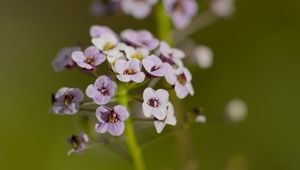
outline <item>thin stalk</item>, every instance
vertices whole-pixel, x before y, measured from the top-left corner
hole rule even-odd
[[[138,118],[132,118],[132,121],[135,122],[152,122],[155,120],[153,119]]]
[[[209,11],[205,11],[193,19],[193,23],[186,27],[185,29],[181,30],[173,30],[171,31],[169,36],[174,37],[174,43],[178,44],[188,37],[197,32],[213,24],[218,19]]]
[[[172,27],[172,24],[164,9],[162,2],[161,2],[156,6],[155,13],[157,29],[157,37],[162,40],[166,41],[167,43],[172,44],[172,36],[170,35],[170,31]]]
[[[148,147],[153,144],[163,140],[164,139],[165,139],[177,133],[178,133],[179,130],[172,130],[168,132],[163,134],[162,135],[157,137],[157,134],[156,137],[153,138],[148,141],[146,141],[146,142],[142,144],[142,148],[144,149]]]
[[[95,71],[91,71],[91,74],[96,78],[100,77],[99,76],[99,74]]]
[[[137,101],[141,103],[143,103],[143,99],[141,99],[137,96],[131,96],[130,98]]]
[[[90,112],[95,113],[96,109],[86,108],[80,108],[79,111]]]
[[[79,104],[82,106],[91,105],[96,105],[95,102],[91,101],[87,102],[83,102]]]
[[[126,128],[125,129],[125,133],[127,145],[130,155],[131,155],[135,170],[145,170],[145,167],[140,146],[139,146],[136,138],[134,132],[131,118],[130,117],[126,120],[125,124]],[[123,84],[122,84],[119,86],[118,97],[117,99],[120,104],[129,109],[129,97],[127,93],[128,91],[127,86]]]

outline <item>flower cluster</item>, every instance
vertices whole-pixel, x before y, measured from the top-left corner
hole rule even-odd
[[[99,106],[93,110],[97,121],[95,125],[95,131],[99,133],[108,133],[114,136],[118,136],[122,135],[125,129],[125,121],[130,117],[134,119],[128,108],[120,103],[114,104],[122,94],[119,94],[119,86],[126,87],[129,93],[138,91],[138,87],[143,87],[151,82],[165,78],[165,84],[168,85],[167,89],[174,89],[176,94],[179,99],[185,98],[188,94],[194,95],[194,91],[191,82],[192,76],[188,69],[184,67],[183,60],[185,56],[184,52],[178,49],[170,47],[166,42],[160,41],[154,37],[151,33],[145,30],[133,30],[129,29],[121,32],[120,36],[108,27],[95,25],[90,28],[90,33],[92,45],[83,50],[78,47],[66,48],[61,53],[54,61],[53,68],[58,71],[64,68],[76,67],[85,73],[90,73],[97,78],[94,83],[87,85],[85,92],[87,102]],[[172,125],[176,125],[176,120],[174,107],[169,100],[169,92],[165,89],[161,88],[156,90],[151,87],[146,87],[143,91],[142,96],[138,96],[140,102],[142,102],[142,108],[145,119],[153,122],[156,129],[157,133],[161,133],[163,129],[167,124]],[[52,100],[52,112],[59,114],[65,114],[70,115],[75,114],[86,106],[83,93],[80,89],[63,87],[57,91]],[[73,152],[80,152],[88,140],[84,137],[72,137],[70,141],[74,147]],[[110,74],[98,76],[98,70],[105,70],[103,62],[108,62]],[[125,93],[126,97],[132,96]]]

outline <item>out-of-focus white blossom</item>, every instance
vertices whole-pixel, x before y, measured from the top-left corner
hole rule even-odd
[[[206,69],[211,67],[213,63],[213,54],[212,50],[208,47],[206,46],[200,45],[196,47],[195,47],[192,55],[194,60],[198,67],[203,68],[201,69]]]
[[[236,0],[212,0],[211,5],[211,9],[214,14],[220,17],[227,17],[232,15],[235,11],[235,7],[234,2]]]
[[[226,106],[225,109],[225,116],[226,120],[230,123],[238,123],[242,121],[246,118],[248,110],[246,103],[243,100],[239,99],[234,99],[230,101],[229,101]]]
[[[207,117],[201,114],[200,114],[196,116],[195,121],[197,123],[203,124],[206,123],[207,119],[205,118]]]

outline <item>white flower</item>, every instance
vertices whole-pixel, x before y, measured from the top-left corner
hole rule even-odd
[[[155,119],[154,123],[157,133],[161,133],[163,129],[167,124],[175,126],[177,122],[176,118],[174,114],[174,108],[171,102],[168,102],[166,106],[166,114],[165,118],[161,120],[157,119]]]
[[[104,52],[106,52],[110,50],[114,49],[119,41],[119,39],[112,33],[107,32],[102,35],[98,37],[92,38],[92,43],[99,49]]]
[[[145,89],[143,93],[143,99],[144,101],[142,105],[143,109],[143,114],[144,112],[145,117],[149,117],[153,116],[158,119],[161,120],[163,120],[166,116],[166,106],[169,100],[169,92],[163,89],[159,89],[155,91],[154,89],[148,87],[148,88]]]
[[[136,58],[137,59],[141,60],[149,56],[149,52],[150,54],[149,50],[148,50],[144,48],[136,48],[136,49],[132,47],[128,46],[127,47],[124,51],[127,58],[128,59]]]
[[[184,67],[183,67],[178,68],[178,69],[170,71],[165,77],[168,83],[174,86],[177,97],[181,99],[185,98],[188,94],[193,95],[194,95],[194,90],[192,84],[191,85],[192,76],[188,69],[187,69]]]
[[[164,62],[166,62],[173,66],[174,65],[178,65],[176,66],[182,67],[183,65],[182,59],[185,58],[185,54],[182,50],[174,48],[171,48],[166,42],[162,41],[161,40],[159,48],[156,53],[161,59]]]
[[[201,114],[200,114],[196,116],[195,121],[197,123],[201,123],[202,124],[206,123],[207,120],[205,116]]]
[[[115,48],[107,52],[106,51],[107,56],[107,60],[108,60],[110,64],[114,65],[117,60],[122,59],[126,59],[125,52],[124,54],[124,49],[125,49],[127,45],[123,43],[119,43]]]
[[[90,27],[90,31],[88,32],[90,32],[90,36],[93,38],[101,37],[103,35],[108,33],[116,35],[109,27],[97,25],[94,25]]]
[[[117,60],[122,59],[127,59],[129,60],[134,58],[137,59],[141,60],[149,56],[150,51],[144,48],[136,48],[136,49],[123,43],[119,43],[115,48],[107,52],[106,51],[107,57],[107,59],[113,66]]]
[[[225,115],[227,120],[232,123],[237,123],[242,121],[246,118],[248,110],[247,107],[246,103],[243,100],[239,99],[234,99],[230,101],[229,101],[226,106],[225,109]]]
[[[211,67],[213,63],[213,53],[211,49],[209,47],[205,46],[197,46],[193,51],[193,58],[195,62],[198,66],[199,67],[203,69],[206,69]]]
[[[121,7],[124,12],[125,13],[131,15],[136,18],[138,19],[142,19],[148,16],[152,9],[152,4],[153,6],[156,2],[157,4],[157,0],[122,0],[121,3]]]

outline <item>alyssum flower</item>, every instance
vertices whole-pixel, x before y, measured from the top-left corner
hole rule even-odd
[[[96,70],[96,67],[105,61],[106,58],[104,54],[100,53],[100,52],[96,47],[92,46],[89,46],[84,52],[78,51],[76,51],[72,53],[72,57],[73,61],[75,61],[78,66],[85,69],[92,70]]]
[[[114,49],[108,52],[107,53],[107,59],[114,67],[115,62],[119,59],[129,59],[129,60],[134,58],[137,59],[141,60],[149,56],[150,51],[148,49],[141,47],[135,48],[129,45],[127,45],[123,43],[119,43]]]
[[[161,40],[159,48],[156,52],[157,56],[164,62],[169,63],[170,65],[178,67],[182,67],[183,65],[182,59],[184,59],[185,55],[183,51],[179,49],[173,48],[170,47],[166,42],[162,41]]]
[[[177,122],[176,118],[174,114],[175,113],[174,111],[174,107],[171,102],[168,102],[166,105],[166,116],[161,120],[160,120],[156,118],[154,118],[154,123],[157,133],[161,133],[163,129],[167,124],[175,126]]]
[[[161,120],[163,120],[166,116],[167,112],[166,111],[166,106],[169,101],[169,92],[163,89],[159,89],[155,91],[154,89],[148,87],[148,88],[145,89],[143,93],[143,100],[144,100],[142,105],[143,109],[143,112],[145,117],[149,117],[153,116],[158,119]]]
[[[90,36],[93,38],[98,38],[102,36],[102,35],[109,34],[113,34],[115,37],[116,35],[109,27],[97,25],[93,25],[93,27],[92,25],[89,31]]]
[[[148,16],[152,9],[152,6],[157,3],[158,0],[121,0],[121,7],[124,12],[125,13],[131,15],[136,18],[138,19],[142,19]]]
[[[107,2],[103,2],[96,0],[94,0],[90,6],[90,13],[94,16],[102,16],[111,15],[117,11],[120,7],[119,0],[110,0]]]
[[[79,109],[79,102],[81,102],[83,100],[84,96],[81,90],[77,88],[70,88],[64,87],[60,89],[59,89],[56,94],[55,93],[54,100],[52,106],[52,111],[57,114],[69,114],[69,115],[77,113]]]
[[[98,35],[100,36],[94,37],[92,38],[92,42],[101,52],[105,53],[115,48],[119,42],[119,40],[117,36],[112,32],[108,31],[101,34]],[[94,34],[96,34],[95,31]]]
[[[98,120],[98,122],[95,127],[95,128],[98,133],[102,133],[109,132],[111,135],[116,136],[120,136],[124,131],[125,126],[124,122],[129,116],[128,110],[123,106],[122,105],[118,105],[111,108],[104,106],[100,106],[96,111],[96,116]]]
[[[72,59],[72,53],[75,51],[79,51],[82,49],[78,46],[73,46],[71,47],[66,47],[62,49],[58,52],[57,57],[53,60],[52,65],[53,69],[56,71],[61,71],[65,68],[70,68],[74,66],[75,64],[75,63]]]
[[[169,84],[173,85],[177,96],[181,99],[185,98],[188,94],[193,95],[194,95],[194,90],[192,84],[191,85],[192,76],[188,69],[184,68],[185,67],[181,67],[171,72],[166,75],[166,80],[167,80]]]
[[[155,55],[151,55],[144,59],[143,59],[142,63],[147,72],[151,75],[157,77],[161,77],[166,75],[172,68],[170,64],[165,62],[163,64],[162,60]]]
[[[181,29],[186,27],[191,21],[192,17],[196,15],[198,10],[198,6],[196,1],[194,0],[164,0],[164,5],[166,10],[168,14],[171,18],[175,27],[178,29]]]
[[[125,30],[121,33],[121,37],[124,42],[136,48],[141,47],[145,48],[149,50],[153,50],[158,47],[159,43],[159,41],[155,38],[153,36],[149,31],[144,30],[140,30],[136,31],[131,29],[126,29],[128,30]]]
[[[98,77],[94,84],[91,84],[87,87],[86,92],[87,96],[93,99],[93,101],[97,104],[101,105],[106,104],[115,96],[117,89],[117,84],[108,77],[103,75],[99,77]]]
[[[86,148],[86,143],[90,142],[89,141],[89,139],[87,135],[88,134],[82,133],[81,133],[77,136],[78,135],[73,135],[69,138],[67,140],[72,147],[73,147],[72,149],[68,151],[68,155],[73,154],[71,153],[76,153],[80,154],[84,152]]]
[[[118,74],[117,76],[118,80],[122,81],[123,82],[130,82],[130,81],[134,82],[139,83],[143,82],[145,78],[145,74],[141,71],[141,62],[137,59],[134,58],[127,61],[123,59],[116,61],[115,66],[115,70]]]

